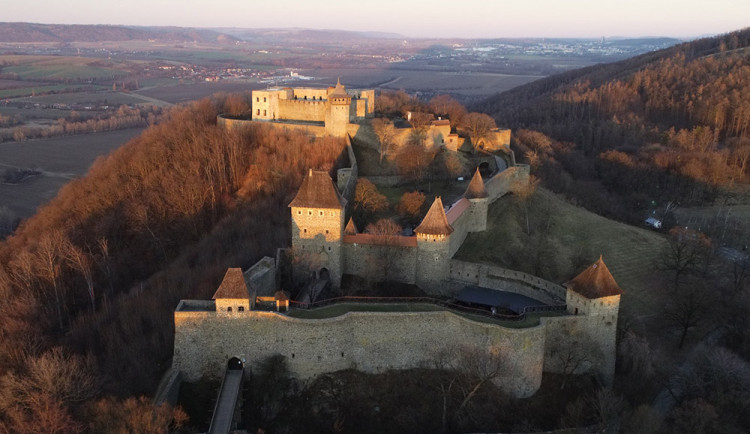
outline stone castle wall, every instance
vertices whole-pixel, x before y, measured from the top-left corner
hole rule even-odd
[[[491,203],[498,199],[510,191],[512,186],[515,182],[528,180],[529,174],[529,166],[525,165],[516,165],[505,170],[499,173],[490,179],[485,184],[485,188],[489,196],[489,202]]]
[[[316,100],[282,100],[278,100],[278,108],[277,119],[320,122],[325,121],[326,101]]]
[[[413,247],[405,247],[393,245],[373,244],[365,233],[352,236],[346,236],[343,244],[344,266],[344,273],[371,278],[376,281],[384,279],[389,279],[410,284],[416,283],[415,275],[417,256],[417,248]]]
[[[510,329],[498,325],[476,322],[446,311],[411,313],[351,312],[335,318],[316,320],[297,319],[272,312],[251,311],[229,317],[218,317],[215,312],[177,312],[175,314],[175,337],[173,367],[185,373],[187,381],[195,381],[205,374],[220,377],[230,357],[239,357],[246,360],[246,367],[256,368],[263,359],[276,354],[284,355],[292,373],[302,379],[310,378],[323,373],[352,368],[371,373],[383,372],[387,370],[435,366],[434,361],[441,350],[466,349],[499,354],[503,361],[503,372],[496,384],[514,397],[528,397],[535,393],[541,384],[545,346],[545,327],[540,326],[524,329]]]
[[[548,304],[564,304],[566,299],[566,290],[562,286],[522,272],[486,264],[468,262],[452,259],[450,263],[450,279],[487,288],[502,290],[521,294]]]

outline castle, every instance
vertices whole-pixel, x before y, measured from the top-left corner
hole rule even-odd
[[[251,94],[251,119],[220,115],[217,121],[226,127],[240,127],[250,122],[263,122],[274,127],[301,130],[316,136],[355,137],[372,142],[377,142],[371,127],[367,121],[374,114],[376,97],[373,89],[349,90],[338,80],[335,86],[326,88],[290,87],[253,90]],[[450,121],[438,118],[427,126],[423,139],[425,147],[436,149],[442,147],[454,151],[471,144],[469,140],[451,131]],[[492,152],[508,148],[510,144],[510,129],[495,129],[476,147]],[[395,130],[392,139],[394,147],[401,147],[410,140],[414,128],[402,127]],[[411,121],[411,112],[406,115],[407,121]]]
[[[486,231],[489,205],[509,192],[513,183],[528,182],[529,166],[512,164],[499,170],[485,182],[477,169],[464,194],[446,208],[438,196],[412,236],[360,233],[351,220],[346,220],[347,199],[352,197],[358,176],[356,160],[349,142],[350,167],[339,169],[335,183],[327,172],[309,170],[290,205],[292,248],[280,249],[275,258],[266,257],[247,270],[229,269],[212,300],[182,300],[176,308],[173,368],[192,382],[204,375],[220,376],[230,359],[252,368],[271,355],[284,354],[291,373],[303,379],[342,369],[353,368],[367,372],[432,366],[439,350],[447,348],[473,349],[488,357],[502,357],[503,371],[495,383],[512,397],[529,397],[540,387],[543,372],[569,373],[571,357],[577,359],[575,373],[593,372],[606,384],[614,378],[617,317],[622,292],[601,258],[563,286],[524,273],[488,264],[464,262],[453,258],[469,233]],[[499,291],[527,296],[542,305],[538,323],[518,328],[496,317],[480,318],[448,308],[402,305],[383,310],[355,307],[342,314],[313,319],[298,315],[299,309],[283,312],[278,307],[289,303],[278,284],[279,271],[290,256],[304,264],[338,288],[345,274],[372,277],[373,271],[383,280],[415,284],[430,294],[445,297],[458,297],[457,289],[466,286],[479,287],[493,295]],[[305,93],[309,100],[333,107],[320,96],[342,98],[351,109],[353,103],[331,89]],[[283,116],[285,103],[274,106],[267,95],[265,116]],[[268,302],[275,303],[277,309],[267,309]],[[366,113],[368,99],[362,104]]]

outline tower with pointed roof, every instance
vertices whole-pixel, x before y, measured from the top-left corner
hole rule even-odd
[[[341,137],[346,134],[347,125],[349,124],[352,98],[346,91],[345,87],[337,80],[336,86],[332,89],[328,95],[328,104],[326,108],[325,119],[325,125],[326,133],[333,136]]]
[[[612,383],[615,371],[616,336],[620,299],[623,292],[601,257],[597,261],[571,280],[564,284],[566,288],[566,301],[567,309],[570,314],[586,316],[585,320],[580,323],[582,327],[581,334],[585,333],[592,344],[599,350],[593,368],[607,385]]]
[[[487,218],[488,212],[489,196],[485,188],[484,182],[478,168],[477,168],[464,194],[464,196],[471,204],[467,211],[470,217],[467,224],[467,230],[470,232],[478,232],[487,230]]]
[[[311,270],[316,272],[325,271],[329,274],[332,284],[337,289],[340,285],[343,267],[342,260],[342,240],[344,232],[344,218],[346,201],[341,195],[326,171],[315,171],[311,169],[305,177],[297,194],[290,204],[292,225],[292,247],[295,255],[299,255],[300,260],[307,263]]]
[[[440,196],[436,198],[421,223],[415,230],[417,241],[417,257],[415,278],[418,285],[425,287],[438,285],[449,276],[450,244],[450,237],[453,229],[449,223]]]

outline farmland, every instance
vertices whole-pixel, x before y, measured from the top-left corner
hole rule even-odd
[[[67,136],[45,139],[0,144],[0,173],[10,170],[35,168],[42,172],[18,184],[0,183],[0,206],[6,206],[18,217],[25,218],[34,214],[39,206],[53,198],[59,189],[69,181],[85,174],[96,158],[110,152],[141,133],[142,129],[129,129],[117,131],[91,134]]]

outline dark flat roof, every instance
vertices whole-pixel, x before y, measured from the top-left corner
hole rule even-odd
[[[545,305],[547,304],[538,300],[519,294],[500,290],[485,288],[477,286],[466,286],[460,292],[456,299],[458,301],[488,306],[489,307],[499,307],[509,309],[517,313],[521,313],[525,307]]]

